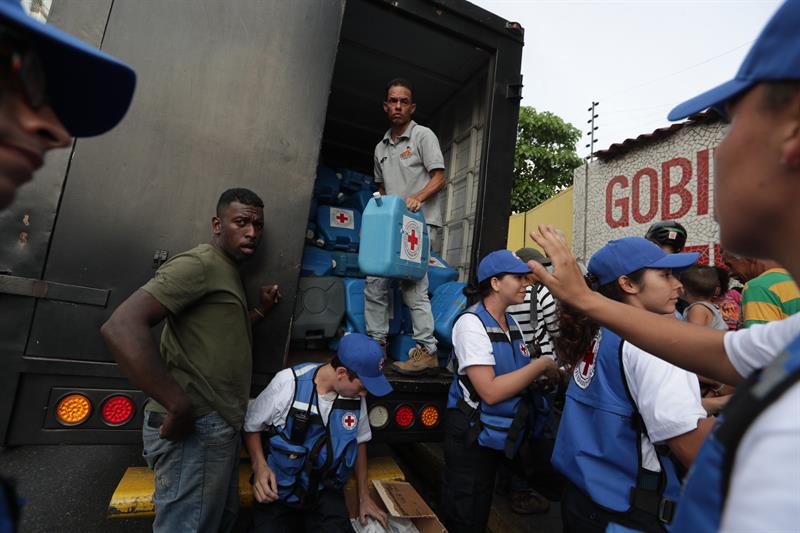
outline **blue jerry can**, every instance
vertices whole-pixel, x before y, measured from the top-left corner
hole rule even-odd
[[[436,289],[443,284],[452,281],[457,281],[458,277],[458,271],[449,266],[443,259],[431,253],[428,263],[428,280],[429,284],[428,289],[429,294],[433,295]]]
[[[453,325],[456,319],[467,306],[467,300],[462,290],[467,286],[461,282],[454,281],[443,284],[437,288],[431,301],[431,305],[434,322],[434,333],[437,341],[446,347],[452,347],[452,342],[451,336]]]
[[[373,196],[373,192],[369,190],[362,190],[345,195],[340,204],[341,207],[346,207],[354,209],[362,213]]]
[[[347,169],[341,169],[338,174],[342,189],[352,191],[367,190],[371,191],[374,185],[374,178],[371,176]]]
[[[384,196],[377,193],[369,202],[362,216],[361,245],[359,251],[359,267],[363,273],[374,276],[412,280],[420,280],[428,270],[429,242],[427,227],[421,212],[413,213],[407,209],[403,199],[396,196]]]
[[[360,271],[358,265],[358,254],[349,252],[338,251],[330,252],[333,260],[333,268],[332,273],[337,276],[353,278],[362,278],[365,276]]]
[[[344,331],[348,333],[355,332],[366,334],[364,293],[365,279],[347,278],[343,279],[345,290],[345,322]],[[389,298],[390,302],[389,311],[389,335],[395,335],[400,332],[401,316],[401,296],[397,287],[392,285],[389,291]]]
[[[330,250],[339,250],[355,252],[359,249],[359,231],[361,227],[361,214],[355,210],[326,205],[322,205],[317,208],[317,245]]]
[[[340,198],[340,185],[339,178],[334,170],[319,164],[317,170],[317,174],[314,184],[313,195],[319,202],[326,203],[337,202]]]
[[[405,361],[409,359],[408,352],[416,346],[416,343],[410,334],[400,334],[389,339],[387,349],[387,353],[394,361]]]
[[[301,267],[301,276],[305,277],[312,276],[326,276],[331,275],[334,269],[334,261],[332,252],[320,248],[308,246],[304,248]]]

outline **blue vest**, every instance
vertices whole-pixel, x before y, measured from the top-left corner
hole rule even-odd
[[[479,445],[504,452],[508,458],[512,458],[519,449],[528,426],[529,406],[522,393],[506,400],[490,405],[482,401],[466,375],[460,376],[456,370],[448,395],[448,408],[459,409],[469,417]],[[530,355],[522,334],[509,314],[505,315],[509,330],[509,337],[487,310],[481,302],[465,310],[462,314],[474,314],[480,319],[490,340],[495,361],[494,371],[496,376],[503,375],[517,370],[530,363]],[[478,408],[474,409],[464,400],[461,385],[469,391],[470,399],[479,402]]]
[[[289,505],[304,506],[313,504],[319,491],[326,488],[339,489],[344,485],[353,470],[358,453],[357,432],[361,403],[360,399],[337,398],[334,402],[326,426],[320,415],[314,378],[322,365],[311,363],[298,365],[292,368],[295,380],[295,389],[292,403],[284,427],[274,427],[269,433],[269,452],[267,463],[276,475],[279,499]]]
[[[758,416],[800,380],[800,336],[789,345],[784,353],[764,369],[756,372],[737,388],[737,392],[728,403],[719,417],[712,432],[705,440],[689,472],[674,525],[676,531],[715,531],[719,530],[730,482],[730,476],[737,450],[743,436]],[[752,487],[755,492],[759,487]],[[769,525],[764,524],[765,531]]]
[[[642,469],[641,436],[646,430],[628,389],[622,364],[622,340],[611,331],[603,328],[589,353],[576,365],[566,395],[566,401],[552,458],[553,465],[598,505],[610,511],[624,513],[636,508],[660,519],[662,523],[669,523],[680,492],[680,482],[672,461],[658,453],[661,474]]]

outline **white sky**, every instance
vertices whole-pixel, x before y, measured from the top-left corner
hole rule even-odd
[[[682,0],[660,1],[641,0],[618,1],[470,0],[476,4],[506,19],[519,22],[526,28],[522,67],[524,88],[522,104],[555,113],[581,130],[584,136],[578,146],[578,154],[587,155],[588,109],[592,101],[599,101],[596,138],[596,150],[669,124],[665,117],[673,106],[733,77],[751,45],[764,25],[780,4],[779,0],[743,1]]]

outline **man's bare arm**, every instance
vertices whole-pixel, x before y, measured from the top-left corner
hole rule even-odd
[[[101,334],[119,366],[131,383],[167,409],[168,414],[161,428],[161,437],[173,440],[179,439],[192,432],[194,420],[191,401],[185,392],[172,377],[161,359],[157,345],[154,341],[150,330],[167,316],[168,310],[151,295],[142,289],[138,289],[118,307],[109,319],[101,328]]]
[[[553,273],[534,261],[528,262],[533,271],[557,299],[574,307],[638,347],[677,366],[731,385],[737,385],[743,378],[732,365],[725,351],[723,340],[725,332],[684,322],[669,316],[664,316],[608,299],[588,287],[572,253],[550,225],[539,225],[539,233],[531,233],[531,237],[546,253],[553,265]]]

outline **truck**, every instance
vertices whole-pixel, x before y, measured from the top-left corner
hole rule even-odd
[[[247,187],[264,198],[265,230],[259,253],[242,268],[246,291],[253,306],[260,286],[273,282],[281,286],[284,299],[254,331],[252,396],[258,395],[276,372],[310,355],[290,350],[289,338],[314,179],[318,163],[372,173],[372,150],[388,127],[382,107],[385,83],[396,76],[414,80],[417,121],[432,128],[439,136],[447,168],[444,258],[467,281],[484,254],[505,247],[521,81],[522,28],[463,0],[273,0],[141,2],[137,0],[53,0],[47,21],[124,60],[138,72],[138,86],[128,115],[116,129],[101,137],[77,140],[67,149],[55,154],[0,218],[0,355],[4,370],[0,377],[0,439],[3,445],[138,443],[145,397],[125,380],[98,331],[116,307],[147,280],[167,258],[208,240],[216,197],[228,187]],[[396,392],[382,404],[389,414],[417,415],[431,405],[442,415],[449,377],[392,380]],[[387,441],[440,439],[441,426],[397,425],[393,419],[374,435]]]

